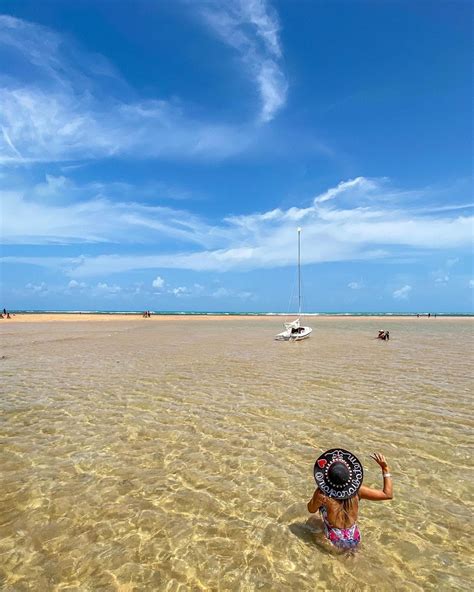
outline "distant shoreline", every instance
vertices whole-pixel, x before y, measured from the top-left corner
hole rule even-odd
[[[295,316],[294,314],[272,313],[232,313],[228,312],[222,313],[218,312],[208,313],[187,313],[181,312],[151,313],[151,318],[143,318],[143,312],[104,312],[72,311],[68,312],[62,311],[19,311],[11,313],[11,319],[3,319],[4,323],[0,323],[0,327],[13,322],[72,322],[76,321],[80,322],[91,321],[101,322],[122,321],[141,321],[145,322],[162,321],[188,321],[193,320],[200,321],[209,320],[220,321],[244,319],[273,320],[278,319],[282,322]],[[418,319],[417,313],[313,313],[302,316],[311,318],[315,321],[323,321],[332,319],[361,320],[379,319],[390,320],[409,320]],[[419,313],[421,319],[433,320],[452,319],[474,319],[474,314],[466,313],[429,313]]]
[[[338,311],[322,312],[306,312],[301,314],[301,316],[308,317],[328,316],[332,317],[336,316],[375,317],[381,316],[408,317],[426,316],[455,317],[474,317],[474,312],[441,312],[429,311],[406,312],[394,311],[374,312],[370,311],[366,312],[342,312]],[[11,314],[32,315],[83,315],[142,316],[145,310],[57,310],[11,309],[7,312]],[[152,316],[280,316],[298,316],[296,312],[260,311],[241,312],[231,311],[158,311],[149,310]]]

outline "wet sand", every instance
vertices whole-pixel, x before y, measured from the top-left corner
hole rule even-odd
[[[472,510],[472,405],[474,326],[472,318],[316,317],[306,319],[315,331],[311,339],[297,344],[272,341],[282,325],[283,317],[142,317],[20,315],[1,322],[0,449],[0,589],[10,591],[37,590],[236,590],[469,590],[472,579],[472,552],[468,526]],[[380,472],[369,456],[374,449],[387,454],[394,477],[395,499],[389,503],[362,503],[359,522],[364,543],[354,558],[337,557],[317,541],[305,507],[314,487],[311,468],[319,452],[334,445],[351,449],[363,461],[367,485],[380,485]],[[372,339],[379,328],[390,329],[390,343]]]

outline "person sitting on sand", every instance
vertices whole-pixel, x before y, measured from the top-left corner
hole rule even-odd
[[[371,456],[382,469],[383,483],[383,490],[373,489],[363,485],[363,470],[362,465],[355,455],[343,449],[330,449],[323,453],[316,461],[314,468],[314,475],[317,487],[307,506],[309,512],[314,513],[319,510],[322,520],[325,536],[336,548],[349,550],[356,548],[360,542],[361,538],[359,528],[356,522],[358,517],[359,501],[363,499],[375,501],[391,500],[393,496],[391,475],[385,457],[381,454],[374,452]]]
[[[385,340],[385,332],[384,330],[380,330],[379,329],[377,338],[380,339]]]

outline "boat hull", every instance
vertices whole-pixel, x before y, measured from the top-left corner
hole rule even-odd
[[[275,340],[282,341],[301,341],[305,339],[309,338],[312,332],[312,327],[305,327],[303,326],[298,328],[298,332],[296,333],[291,330],[293,329],[288,329],[280,333],[275,336]]]

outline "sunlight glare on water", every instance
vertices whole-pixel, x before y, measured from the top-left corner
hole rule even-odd
[[[468,531],[472,512],[472,417],[473,319],[381,319],[313,318],[313,338],[297,344],[272,341],[281,326],[279,318],[200,319],[131,319],[126,321],[10,324],[2,327],[0,423],[0,589],[9,591],[46,590],[196,591],[201,590],[469,590],[472,574],[470,567],[472,540]],[[394,477],[395,499],[387,503],[361,502],[359,521],[364,543],[354,557],[338,556],[318,541],[305,506],[314,489],[312,469],[316,456],[330,447],[348,448],[364,463],[366,485],[381,486],[380,469],[368,456],[375,450],[386,454]],[[382,322],[393,338],[387,343],[372,339]]]

